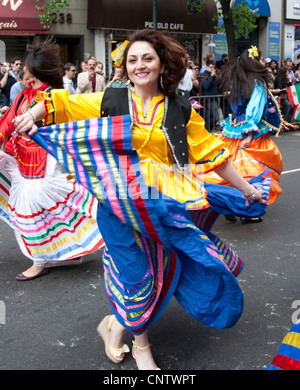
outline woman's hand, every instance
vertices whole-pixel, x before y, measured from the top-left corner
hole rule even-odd
[[[246,138],[240,143],[240,147],[243,149],[248,148],[250,145],[252,141],[253,137],[253,132],[249,132]]]
[[[17,131],[22,133],[27,131],[29,130],[31,131],[27,134],[29,135],[32,135],[36,133],[38,131],[38,127],[35,124],[33,120],[33,117],[28,113],[23,113],[25,114],[15,117],[13,121],[15,128]]]
[[[257,190],[254,186],[250,185],[248,190],[245,192],[243,194],[246,200],[251,201],[259,201],[257,202],[264,204],[268,202],[264,199],[263,200],[263,195],[261,191]]]
[[[241,141],[240,146],[240,148],[244,149],[249,147],[251,143],[251,140],[247,139],[243,139],[245,140]]]
[[[252,185],[247,182],[236,170],[232,165],[228,159],[225,164],[221,165],[215,169],[215,172],[234,187],[239,190],[243,193],[245,199],[254,201],[256,200],[261,203],[265,204],[267,202],[263,197],[262,193],[258,190]]]

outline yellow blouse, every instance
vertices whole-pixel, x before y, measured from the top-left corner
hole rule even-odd
[[[203,186],[203,174],[208,172],[223,164],[230,154],[224,147],[224,143],[205,130],[203,118],[192,109],[191,116],[187,126],[187,137],[190,166],[190,170],[183,174],[176,169],[174,160],[161,126],[164,112],[164,95],[154,97],[146,117],[144,121],[142,103],[141,99],[132,92],[134,122],[132,130],[132,145],[139,155],[142,172],[147,184],[155,187],[164,194],[186,204],[188,209],[196,209],[209,207],[206,198],[206,192]],[[44,100],[47,114],[46,124],[54,119],[55,123],[62,123],[86,119],[100,116],[100,107],[104,92],[79,95],[69,95],[68,90],[52,90],[50,94],[40,96]]]

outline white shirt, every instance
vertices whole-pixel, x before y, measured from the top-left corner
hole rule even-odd
[[[182,81],[179,83],[178,88],[178,89],[186,91],[191,91],[193,87],[193,83],[192,78],[193,71],[191,69],[187,69],[184,77]]]
[[[63,81],[64,89],[67,89],[69,91],[70,95],[74,94],[76,93],[74,88],[72,80],[65,77],[63,77]]]

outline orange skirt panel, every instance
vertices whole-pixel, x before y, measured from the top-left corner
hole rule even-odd
[[[274,203],[282,192],[281,188],[279,185],[280,177],[283,167],[283,162],[281,153],[277,146],[270,136],[266,134],[252,141],[249,147],[245,149],[240,149],[241,140],[227,138],[220,134],[215,136],[226,143],[226,148],[231,151],[231,155],[229,159],[234,167],[239,173],[243,177],[248,181],[262,173],[265,169],[269,169],[271,173],[271,189],[269,201],[269,204]],[[226,185],[230,184],[227,182],[214,172],[209,172],[205,177],[205,182],[208,183]]]

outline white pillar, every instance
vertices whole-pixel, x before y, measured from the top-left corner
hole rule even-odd
[[[106,67],[105,60],[105,34],[104,30],[95,30],[94,34],[95,48],[95,56],[97,60],[102,62],[103,64],[103,70],[104,74],[107,74],[107,72],[105,68]]]

